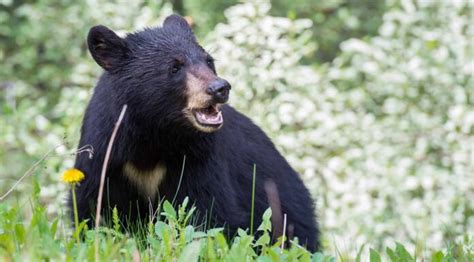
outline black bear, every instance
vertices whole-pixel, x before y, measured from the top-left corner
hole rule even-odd
[[[230,237],[239,228],[250,228],[254,164],[256,168],[254,207],[255,226],[259,225],[264,211],[271,205],[275,219],[274,231],[282,232],[282,213],[287,215],[287,235],[298,237],[300,243],[312,251],[319,250],[319,233],[314,212],[313,202],[308,191],[297,174],[280,154],[265,133],[247,118],[226,104],[231,86],[227,81],[217,76],[213,58],[198,44],[192,31],[185,19],[177,15],[172,15],[166,18],[162,27],[144,29],[121,38],[105,26],[94,26],[89,32],[87,42],[92,57],[105,70],[100,78],[84,116],[79,146],[92,145],[95,153],[92,159],[83,154],[77,156],[75,167],[85,173],[85,179],[76,189],[79,218],[93,221],[98,193],[101,172],[108,142],[123,105],[129,106],[116,137],[107,170],[102,209],[103,214],[108,209],[116,207],[124,224],[139,222],[150,218],[162,199],[175,200],[178,204],[187,196],[210,225],[225,227]]]

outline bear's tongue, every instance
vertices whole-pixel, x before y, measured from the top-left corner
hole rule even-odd
[[[211,106],[211,107],[204,109],[196,111],[196,117],[197,121],[201,124],[208,125],[219,125],[223,123],[223,121],[222,112],[217,110],[216,106]]]

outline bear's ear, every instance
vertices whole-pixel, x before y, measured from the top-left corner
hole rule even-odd
[[[177,30],[182,31],[193,37],[194,37],[191,26],[189,24],[186,19],[178,15],[173,14],[173,15],[168,16],[165,20],[162,26],[166,29],[177,31]]]
[[[103,68],[108,71],[113,70],[120,66],[121,62],[128,56],[129,50],[127,46],[125,41],[108,28],[102,25],[98,25],[91,28],[88,34],[87,42],[89,50],[92,56],[97,63]]]

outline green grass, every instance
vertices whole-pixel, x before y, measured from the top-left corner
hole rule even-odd
[[[462,248],[462,246],[451,246],[445,251],[438,251],[426,257],[409,253],[402,244],[397,243],[395,247],[379,251],[362,247],[356,257],[345,257],[340,255],[317,253],[312,254],[294,242],[289,249],[280,250],[281,239],[274,244],[270,242],[271,212],[269,208],[263,216],[263,222],[256,230],[262,233],[256,240],[248,230],[239,230],[237,235],[229,243],[224,236],[222,228],[211,228],[204,231],[199,230],[191,224],[195,208],[188,205],[187,199],[175,208],[168,202],[163,202],[159,211],[164,219],[155,223],[150,223],[139,228],[138,233],[133,235],[121,232],[121,223],[115,210],[109,226],[101,228],[97,231],[80,227],[84,236],[78,243],[73,231],[69,226],[71,223],[66,215],[53,218],[47,216],[46,209],[38,200],[40,185],[36,182],[34,192],[26,203],[0,202],[0,261],[42,261],[46,260],[61,261],[96,261],[94,241],[97,233],[99,238],[99,261],[106,261],[260,261],[407,261],[474,261],[474,252]],[[367,251],[369,255],[365,257],[360,254]],[[26,220],[24,213],[31,213]]]

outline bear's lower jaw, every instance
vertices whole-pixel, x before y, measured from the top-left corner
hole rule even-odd
[[[184,110],[186,116],[193,126],[193,127],[202,132],[211,133],[216,131],[223,126],[223,117],[222,112],[220,109],[221,104],[216,104],[205,108],[194,109],[190,109]]]
[[[219,129],[223,124],[223,119],[222,112],[216,107],[218,106],[211,106],[208,108],[196,110],[193,110],[193,116],[195,121],[195,125],[198,130],[205,132],[213,132]]]
[[[222,112],[217,110],[213,110],[206,109],[202,110],[196,110],[193,112],[196,120],[199,124],[206,126],[217,126],[222,125],[223,121]]]
[[[198,123],[194,125],[196,129],[202,132],[208,133],[212,133],[218,130],[222,127],[223,124],[217,125],[219,126],[203,125]]]
[[[223,122],[222,122],[219,124],[210,124],[200,123],[197,119],[197,117],[193,117],[193,120],[191,121],[194,127],[201,132],[210,133],[214,132],[218,130],[223,126]]]

